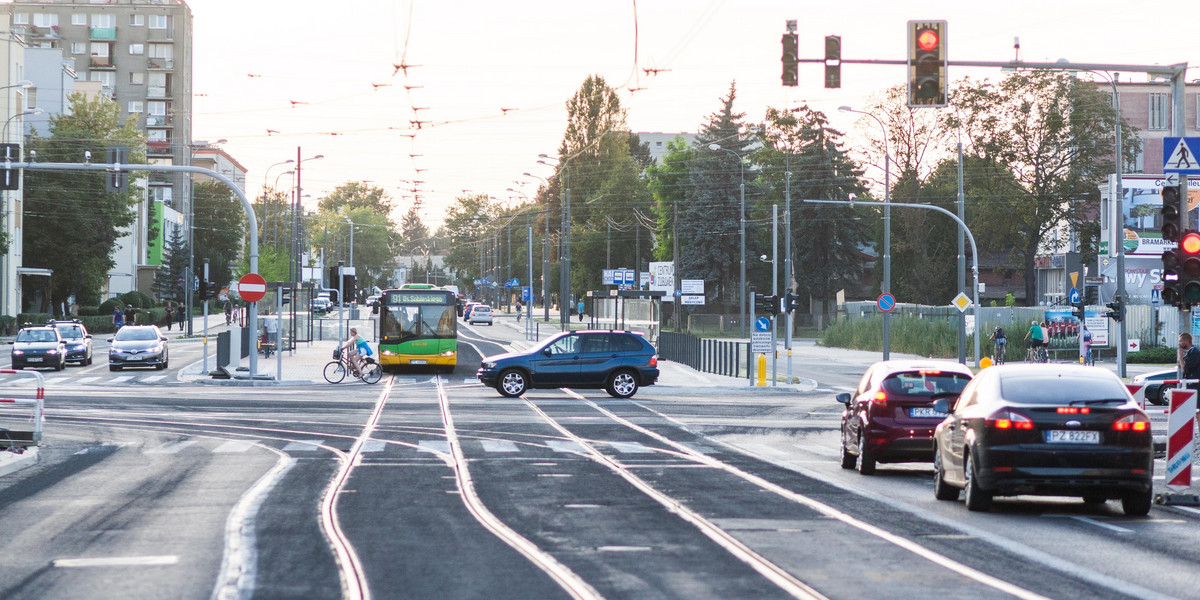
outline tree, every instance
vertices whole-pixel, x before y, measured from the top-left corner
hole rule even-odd
[[[1093,84],[1059,71],[1021,71],[1010,74],[998,83],[965,81],[954,93],[960,114],[947,116],[947,126],[961,127],[972,154],[982,159],[980,167],[1009,188],[996,195],[996,201],[976,207],[990,222],[1007,221],[1014,227],[1013,252],[1023,265],[1027,303],[1037,302],[1035,258],[1040,250],[1051,251],[1052,231],[1083,233],[1084,259],[1095,254],[1095,228],[1088,225],[1099,212],[1097,184],[1112,170],[1113,131],[1117,114],[1105,94]],[[1133,127],[1124,127],[1126,161],[1136,155],[1139,146]]]
[[[206,257],[209,261],[209,281],[224,286],[232,282],[235,274],[229,265],[237,263],[246,233],[246,215],[240,199],[223,183],[215,181],[203,181],[193,185],[194,215],[194,263],[197,267],[197,272],[202,276],[200,266]],[[278,249],[283,256],[288,256],[286,244]],[[271,281],[281,281],[289,279],[283,278]],[[260,248],[264,245],[260,237]],[[286,239],[291,239],[290,232]]]
[[[420,253],[423,248],[426,253],[433,247],[430,231],[420,218],[418,207],[414,204],[402,218],[400,225],[400,251],[402,255],[413,255]]]
[[[112,257],[118,239],[134,224],[136,215],[134,208],[140,200],[141,193],[137,181],[145,176],[131,172],[129,192],[105,192],[103,171],[29,171],[25,173],[23,254],[25,266],[52,269],[51,302],[58,305],[74,295],[79,305],[98,304],[110,270],[116,265]],[[103,96],[90,99],[80,92],[69,96],[70,110],[50,118],[50,137],[34,139],[30,146],[42,162],[81,162],[87,150],[97,157],[104,157],[107,146],[126,146],[131,148],[129,162],[135,164],[145,163],[144,140],[133,118],[120,125],[120,106]],[[69,251],[62,244],[68,239],[75,251]]]
[[[367,209],[373,212],[386,217],[392,212],[392,201],[383,188],[360,182],[346,182],[319,201],[318,210],[322,212],[336,212],[340,209],[347,211],[358,209]]]
[[[183,227],[173,227],[167,240],[164,264],[155,273],[153,290],[160,301],[170,300],[183,301],[185,278],[188,267],[188,251]]]
[[[494,211],[486,194],[469,194],[455,198],[455,204],[448,209],[442,227],[438,230],[438,235],[454,241],[454,245],[445,250],[445,266],[453,275],[456,283],[464,290],[473,290],[473,281],[480,276],[480,246],[488,229],[488,224],[494,216]]]
[[[318,221],[323,225],[320,229],[313,227],[311,241],[315,245],[318,236],[324,236],[326,229],[336,242],[327,257],[327,265],[335,265],[337,260],[345,261],[346,266],[355,266],[358,287],[369,288],[383,283],[385,288],[390,281],[400,247],[401,236],[395,224],[390,220],[391,201],[383,189],[359,182],[349,182],[340,186],[318,203]],[[354,253],[352,265],[349,257],[350,221],[354,224]]]

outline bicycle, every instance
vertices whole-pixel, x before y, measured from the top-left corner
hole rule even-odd
[[[340,383],[346,376],[348,371],[355,377],[369,384],[377,383],[382,377],[382,367],[370,356],[363,357],[363,366],[361,372],[355,372],[341,355],[341,348],[334,350],[333,355],[334,359],[325,365],[323,372],[324,378],[331,384]]]
[[[1004,364],[1005,360],[1006,346],[1006,342],[997,342],[994,347],[993,358],[993,364],[998,365]]]
[[[1036,347],[1030,346],[1027,352],[1027,362],[1036,363],[1048,363],[1048,353],[1047,348],[1044,344]]]

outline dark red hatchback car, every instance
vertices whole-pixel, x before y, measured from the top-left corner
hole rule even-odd
[[[837,401],[845,406],[841,421],[841,465],[845,469],[857,468],[863,474],[874,474],[876,463],[929,462],[933,460],[933,429],[948,415],[932,407],[937,400],[954,400],[973,377],[968,367],[951,360],[886,360],[874,364],[864,374],[855,392],[836,395]]]

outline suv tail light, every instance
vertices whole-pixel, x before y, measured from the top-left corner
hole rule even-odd
[[[1032,430],[1034,427],[1033,421],[1027,417],[1019,413],[1008,411],[1001,411],[991,416],[988,420],[988,425],[996,429],[1007,430],[1011,429],[1026,430]]]
[[[657,367],[658,359],[657,355],[653,355],[650,360],[649,362],[649,366],[653,367]]]
[[[1140,432],[1149,431],[1150,425],[1148,418],[1141,414],[1134,413],[1117,420],[1113,423],[1112,428],[1115,431],[1127,431]]]

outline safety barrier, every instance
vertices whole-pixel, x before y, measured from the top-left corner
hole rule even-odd
[[[36,398],[0,398],[0,405],[12,404],[17,405],[34,405],[33,424],[33,431],[21,431],[0,429],[0,449],[6,446],[10,449],[21,448],[40,444],[43,432],[44,414],[44,377],[40,372],[23,370],[0,369],[0,374],[15,374],[35,377],[37,385]]]
[[[689,334],[669,332],[660,333],[658,349],[660,358],[684,364],[699,371],[734,377],[751,377],[753,370],[752,365],[753,355],[749,352],[750,346],[748,342],[698,338]]]

